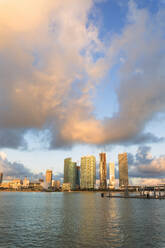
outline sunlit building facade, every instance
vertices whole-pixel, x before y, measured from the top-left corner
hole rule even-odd
[[[109,164],[109,187],[111,188],[115,188],[115,163],[111,162]]]
[[[59,180],[54,180],[52,184],[53,187],[57,190],[59,190],[61,186],[61,184]]]
[[[23,181],[23,187],[28,188],[30,184],[30,182],[28,178],[26,176]]]
[[[71,189],[71,184],[69,183],[63,183],[62,186],[62,191],[70,191]]]
[[[72,162],[72,159],[70,158],[66,158],[64,161],[64,183],[70,183],[71,190],[77,189],[76,188],[76,184],[77,168],[77,164],[76,162]]]
[[[124,154],[120,154],[118,155],[119,167],[119,185],[120,187],[124,186],[124,187],[128,186],[128,166],[127,153],[122,153]]]
[[[106,153],[101,153],[99,154],[100,158],[100,167],[99,165],[100,169],[100,189],[106,189],[107,187],[107,173],[106,158]]]
[[[81,167],[80,184],[80,188],[83,189],[93,189],[95,188],[96,180],[96,158],[93,156],[85,156],[81,158]]]
[[[48,185],[51,186],[52,186],[52,170],[47,170],[46,173],[46,183],[50,184]]]

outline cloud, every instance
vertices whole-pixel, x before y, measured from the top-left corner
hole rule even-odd
[[[152,185],[150,186],[156,185],[165,184],[165,179],[157,178],[131,178],[132,185],[145,185],[143,186],[148,185],[146,186]]]
[[[164,97],[165,89],[164,79],[165,77],[164,68],[165,62],[163,54],[164,48],[163,30],[161,24],[161,18],[165,15],[160,11],[154,16],[150,15],[147,11],[143,9],[141,10],[137,9],[133,1],[130,1],[129,6],[128,24],[124,29],[121,35],[113,39],[107,53],[104,58],[110,69],[113,63],[118,63],[120,53],[124,54],[125,63],[122,64],[119,70],[120,82],[117,92],[119,107],[119,112],[114,114],[111,118],[107,118],[104,120],[97,120],[93,114],[93,109],[88,102],[88,96],[83,96],[84,101],[77,101],[66,110],[69,110],[62,123],[62,132],[59,133],[62,147],[65,143],[79,143],[102,144],[116,143],[131,144],[159,142],[164,140],[164,138],[159,138],[150,133],[144,133],[144,130],[148,122],[154,118],[156,114],[165,110],[165,101]],[[54,146],[59,145],[55,143]]]
[[[21,149],[26,149],[27,147],[26,139],[25,141],[23,134],[24,136],[24,130],[11,129],[3,128],[1,129],[0,130],[0,147],[3,148],[12,148],[19,147]]]
[[[0,127],[4,130],[8,129],[27,130],[34,128],[37,130],[42,129],[48,126],[52,130],[52,134],[59,136],[58,141],[51,141],[60,147],[60,139],[67,143],[66,130],[62,130],[61,124],[65,122],[71,123],[67,114],[70,109],[74,111],[73,115],[77,115],[79,110],[85,112],[88,107],[91,108],[88,97],[88,93],[97,79],[103,74],[103,70],[104,64],[101,60],[93,61],[92,54],[103,49],[102,44],[98,37],[97,29],[92,23],[88,22],[88,13],[93,3],[91,0],[79,1],[71,0],[68,5],[68,1],[51,1],[48,3],[44,0],[39,0],[36,4],[31,1],[5,1],[1,1],[1,27],[0,34],[3,38],[0,45],[1,58],[0,61],[0,106],[1,104],[0,113],[1,117],[0,122]],[[83,120],[82,126],[79,131],[85,128],[87,120]],[[86,104],[81,103],[86,99]],[[19,146],[16,142],[15,147]]]
[[[64,174],[60,172],[56,172],[53,178],[54,180],[58,180],[62,183],[64,178]]]
[[[165,110],[165,86],[164,81],[165,75],[164,68],[165,64],[164,55],[164,12],[160,10],[154,16],[143,9],[139,10],[133,1],[129,1],[129,11],[126,25],[121,34],[112,38],[110,43],[99,38],[99,29],[88,16],[96,2],[91,0],[63,0],[49,1],[39,0],[35,3],[31,0],[1,0],[0,5],[1,26],[0,33],[1,38],[0,43],[0,137],[0,146],[16,148],[25,145],[24,137],[29,130],[39,132],[46,129],[50,131],[50,149],[69,147],[78,143],[85,143],[98,145],[124,143],[158,142],[163,140],[149,134],[143,134],[146,125],[156,114]],[[119,112],[108,118],[101,120],[96,118],[93,103],[96,85],[101,82],[105,75],[119,62],[120,67],[118,72],[120,76],[120,84],[116,92],[119,105]],[[122,53],[124,63],[120,63]],[[97,57],[96,54],[103,54]]]
[[[43,174],[42,173],[36,174],[32,173],[26,166],[21,163],[17,162],[10,162],[7,158],[7,157],[6,153],[2,152],[0,152],[0,172],[3,172],[3,175],[4,179],[8,179],[19,178],[24,179],[24,177],[33,178],[33,179],[42,178],[43,176]]]
[[[145,133],[143,132],[139,134],[138,134],[131,139],[125,141],[121,141],[121,144],[127,146],[134,144],[135,145],[145,144],[156,143],[164,142],[165,140],[165,138],[163,137],[158,137],[153,134],[149,132]]]
[[[163,155],[157,158],[152,156],[150,152],[151,148],[147,146],[140,146],[137,151],[136,155],[131,155],[133,154],[128,153],[129,175],[132,177],[149,178],[164,178],[165,176],[165,156]]]

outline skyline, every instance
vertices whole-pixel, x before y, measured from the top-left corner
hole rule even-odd
[[[36,4],[32,1],[0,0],[1,25],[0,34],[2,38],[0,46],[0,170],[10,176],[22,173],[43,173],[50,168],[58,174],[63,172],[63,160],[67,157],[72,157],[73,161],[78,161],[85,155],[93,155],[98,158],[99,152],[106,152],[108,162],[112,161],[116,164],[118,153],[128,152],[129,177],[138,182],[143,181],[145,177],[148,182],[165,178],[165,128],[165,74],[164,70],[165,62],[164,30],[165,8],[165,2],[161,0],[156,1],[150,0],[146,1],[110,0],[105,1],[97,0],[70,0],[70,4],[66,1],[53,1],[39,0]]]

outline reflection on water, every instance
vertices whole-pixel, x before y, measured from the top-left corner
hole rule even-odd
[[[32,247],[57,247],[67,247],[95,247],[104,248],[109,247],[136,248],[151,247],[158,248],[165,247],[165,219],[164,215],[165,201],[161,200],[122,199],[118,198],[101,198],[99,193],[18,193],[0,192],[0,247],[6,248]]]

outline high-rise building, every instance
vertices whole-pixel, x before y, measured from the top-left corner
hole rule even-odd
[[[115,186],[115,164],[112,162],[110,162],[109,165],[109,184],[110,188],[114,188]]]
[[[124,154],[120,154],[118,155],[119,167],[119,184],[120,188],[122,186],[126,186],[124,187],[128,186],[128,164],[127,157],[127,153],[122,153]]]
[[[106,189],[107,187],[107,173],[106,158],[106,153],[101,153],[99,154],[100,156],[100,188],[102,189]]]
[[[52,186],[52,170],[47,170],[46,173],[46,183],[50,184],[48,185],[51,186]]]
[[[76,166],[76,188],[80,188],[80,166]]]
[[[76,180],[77,170],[77,166],[76,162],[72,162],[72,159],[70,158],[66,158],[64,161],[64,183],[70,183],[71,187],[71,191],[72,190],[76,189]]]
[[[0,185],[2,183],[3,179],[3,173],[0,173]]]
[[[24,187],[28,188],[30,184],[29,178],[28,180],[26,176],[23,181],[23,187]]]
[[[81,189],[94,189],[96,182],[96,160],[94,156],[85,156],[81,158],[81,165],[80,186]]]

